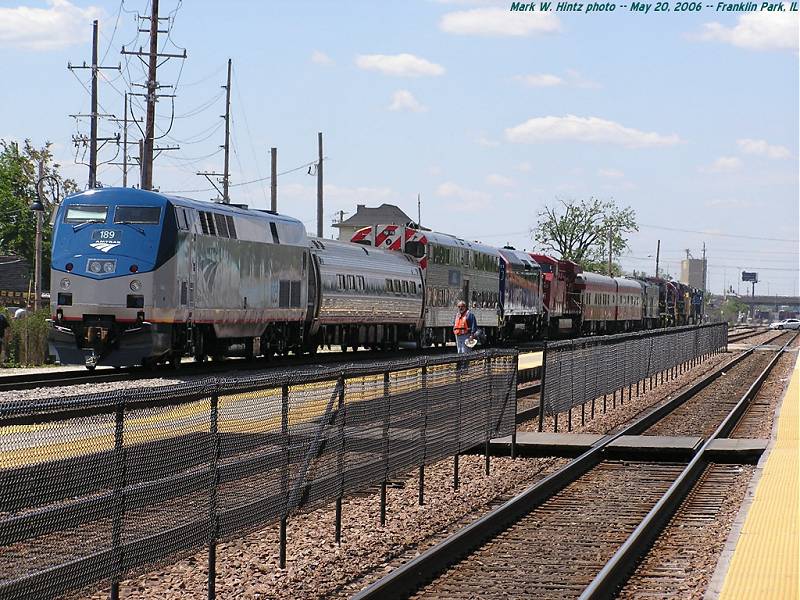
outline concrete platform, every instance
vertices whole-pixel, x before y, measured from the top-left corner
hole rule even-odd
[[[685,460],[691,458],[701,446],[703,442],[702,437],[688,436],[621,436],[606,447],[605,455],[615,458],[629,458],[668,459]]]
[[[612,459],[688,460],[698,451],[704,441],[701,437],[689,436],[622,436],[606,447],[605,455]],[[605,436],[597,434],[520,432],[517,435],[517,453],[522,456],[547,456],[574,457],[578,456],[600,441]],[[756,463],[767,446],[768,440],[750,439],[719,439],[709,445],[710,458],[715,461],[730,463]],[[510,454],[511,436],[491,440],[489,449],[491,454],[506,456]],[[478,447],[474,451],[483,452],[484,448]]]
[[[762,439],[739,439],[723,438],[712,441],[707,450],[709,457],[713,460],[719,462],[736,463],[740,464],[744,463],[753,464],[757,463],[761,456],[766,450],[770,440]]]
[[[549,433],[545,432],[518,432],[517,437],[517,454],[524,456],[549,456],[572,457],[578,456],[590,448],[605,436],[596,434]],[[493,440],[490,444],[490,453],[506,456],[510,454],[511,437],[507,436]]]

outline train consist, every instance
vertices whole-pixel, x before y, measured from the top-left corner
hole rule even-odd
[[[378,226],[359,231],[352,242],[310,238],[301,221],[271,212],[198,201],[128,188],[93,189],[66,198],[55,215],[51,275],[51,347],[62,364],[130,366],[170,362],[177,365],[185,355],[200,360],[236,355],[255,356],[290,352],[316,352],[319,346],[391,348],[404,344],[422,345],[443,344],[449,339],[455,304],[465,298],[490,341],[574,333],[608,332],[697,322],[703,297],[674,281],[618,279],[582,272],[576,264],[505,248],[500,249],[406,226]]]

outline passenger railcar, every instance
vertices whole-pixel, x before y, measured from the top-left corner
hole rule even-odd
[[[344,350],[361,346],[378,347],[394,347],[403,342],[418,342],[422,330],[424,285],[420,267],[407,255],[334,240],[312,239],[311,243],[315,270],[319,284],[312,321],[311,334],[317,344],[339,344]]]
[[[543,300],[548,320],[547,334],[552,337],[577,331],[580,314],[579,292],[575,288],[575,282],[577,275],[583,271],[576,263],[570,261],[556,259],[542,254],[530,253],[531,257],[539,264],[542,270],[543,286]]]
[[[418,259],[425,279],[425,302],[423,343],[444,345],[448,339],[452,339],[452,327],[458,301],[465,300],[476,318],[478,327],[483,329],[488,339],[496,339],[498,332],[499,280],[499,253],[497,249],[474,242],[470,242],[450,235],[420,230],[409,226],[391,225],[378,225],[359,229],[351,240],[357,243],[407,253]]]
[[[581,314],[581,325],[580,329],[583,334],[607,332],[614,329],[617,318],[617,307],[618,303],[617,288],[617,283],[614,278],[588,272],[580,272],[575,279],[574,288],[579,295]]]

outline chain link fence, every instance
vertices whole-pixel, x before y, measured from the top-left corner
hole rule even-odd
[[[609,395],[635,384],[647,378],[727,348],[727,323],[715,323],[588,338],[584,338],[547,343],[544,351],[542,384],[540,400],[540,429],[544,415],[557,415],[602,396]]]
[[[466,358],[430,357],[321,370],[296,369],[289,373],[246,378],[212,378],[176,386],[28,402],[0,403],[0,598],[45,598],[111,584],[113,594],[119,580],[175,560],[209,544],[209,596],[213,595],[216,541],[235,538],[279,520],[283,529],[287,518],[298,511],[316,508],[359,490],[439,460],[515,431],[517,356],[516,351],[488,350],[470,353]]]

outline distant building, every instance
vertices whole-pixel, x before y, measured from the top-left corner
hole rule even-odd
[[[703,290],[707,290],[707,261],[704,259],[697,259],[689,258],[681,261],[681,273],[680,282],[688,285],[691,287]]]
[[[342,222],[333,224],[333,227],[339,230],[338,240],[349,241],[357,230],[367,226],[395,224],[396,225],[404,225],[413,220],[398,207],[390,204],[382,204],[381,206],[374,208],[359,204],[355,214]]]
[[[20,306],[26,302],[32,285],[31,276],[31,269],[26,259],[15,255],[0,255],[0,305],[7,306]]]

